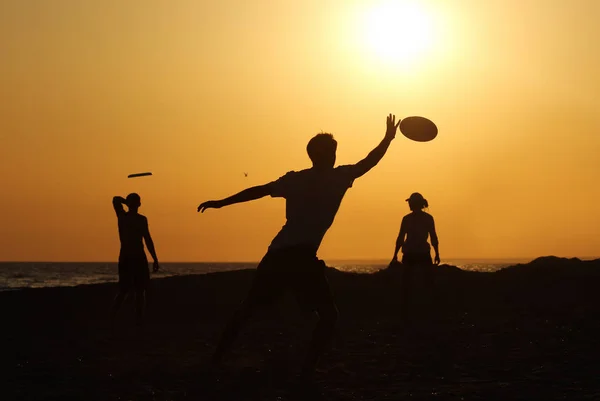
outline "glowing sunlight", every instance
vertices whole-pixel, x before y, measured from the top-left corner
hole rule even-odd
[[[434,30],[432,18],[421,4],[411,1],[388,0],[377,3],[369,8],[364,15],[363,24],[361,32],[365,48],[369,52],[373,54],[383,62],[393,64],[408,64],[417,61],[418,57],[431,49],[434,41]]]

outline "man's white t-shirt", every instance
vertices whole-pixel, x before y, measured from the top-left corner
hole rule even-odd
[[[277,180],[269,184],[271,197],[281,197],[286,199],[286,223],[270,244],[269,250],[273,250],[297,246],[306,246],[317,251],[326,232],[333,222],[342,200],[347,190],[351,187],[356,176],[356,165],[346,165],[326,170],[307,169],[297,172],[293,171],[286,174]]]

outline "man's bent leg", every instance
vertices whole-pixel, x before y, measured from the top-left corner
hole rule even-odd
[[[256,308],[272,303],[283,291],[282,283],[280,283],[280,278],[274,273],[273,269],[278,260],[267,253],[260,263],[255,274],[251,288],[246,298],[241,305],[236,311],[226,326],[222,334],[217,347],[211,359],[211,364],[215,366],[219,365],[225,353],[228,351],[246,322],[251,316]]]
[[[328,346],[335,332],[335,328],[338,318],[339,313],[335,303],[332,301],[319,305],[317,308],[319,319],[316,326],[303,367],[303,373],[309,375],[313,373],[318,363],[321,356]]]
[[[326,266],[323,261],[317,259],[309,261],[302,271],[298,271],[294,281],[293,287],[300,303],[305,308],[317,312],[319,319],[315,328],[305,361],[303,367],[303,375],[308,376],[313,374],[321,356],[328,346],[334,335],[339,312],[333,298],[325,272]]]
[[[240,307],[236,311],[226,326],[221,336],[217,347],[211,359],[211,364],[214,366],[219,366],[224,355],[231,347],[233,343],[239,334],[240,331],[252,313],[253,306],[245,300]]]

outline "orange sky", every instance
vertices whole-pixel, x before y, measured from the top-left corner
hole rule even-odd
[[[379,1],[317,0],[127,1],[39,1],[5,0],[0,5],[0,178],[4,189],[0,198],[0,261],[114,261],[118,254],[116,220],[111,207],[111,196],[139,191],[161,261],[258,261],[284,221],[284,200],[271,198],[197,215],[195,209],[200,201],[227,196],[248,186],[268,182],[291,170],[309,167],[304,145],[320,130],[332,132],[338,141],[338,163],[356,163],[382,139],[387,112],[398,116],[423,115],[435,121],[441,132],[433,143],[413,143],[399,134],[383,161],[350,189],[321,247],[320,256],[326,259],[390,258],[401,218],[408,210],[405,199],[413,191],[424,193],[437,224],[442,259],[464,257],[597,256],[600,243],[599,176],[600,126],[600,2],[593,0],[489,0],[421,1],[419,5],[431,24],[431,47],[398,63],[378,57],[364,45],[363,17]],[[152,170],[154,177],[130,180],[127,174]]]

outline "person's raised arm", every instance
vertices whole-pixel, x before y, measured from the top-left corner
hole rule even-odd
[[[146,218],[145,220],[145,224],[143,237],[147,248],[149,252],[153,259],[154,263],[153,271],[156,273],[159,269],[159,264],[155,249],[155,247],[151,236],[149,232],[148,222]]]
[[[112,201],[113,207],[117,215],[118,216],[119,216],[125,213],[123,206],[124,203],[125,205],[126,200],[122,197],[118,196],[114,196]]]
[[[363,175],[370,170],[376,165],[378,164],[385,154],[391,142],[395,137],[397,128],[400,123],[400,119],[396,124],[395,115],[389,114],[387,118],[386,131],[384,138],[377,147],[376,147],[362,160],[354,165],[354,178],[357,178]]]
[[[435,225],[433,217],[431,217],[431,223],[429,235],[430,235],[431,243],[434,249],[435,253],[435,257],[434,262],[436,265],[440,263],[439,248],[439,244],[437,234],[435,229]]]
[[[208,201],[203,203],[199,205],[197,211],[199,212],[203,212],[207,209],[211,208],[215,208],[217,209],[226,206],[238,203],[246,202],[262,198],[271,194],[271,188],[269,184],[264,185],[252,187],[244,190],[234,195],[224,199],[215,201]]]
[[[393,259],[392,257],[392,262],[397,262],[398,260],[398,253],[400,249],[403,245],[406,234],[405,223],[404,219],[403,218],[401,225],[400,231],[397,238],[396,243],[394,254]]]

